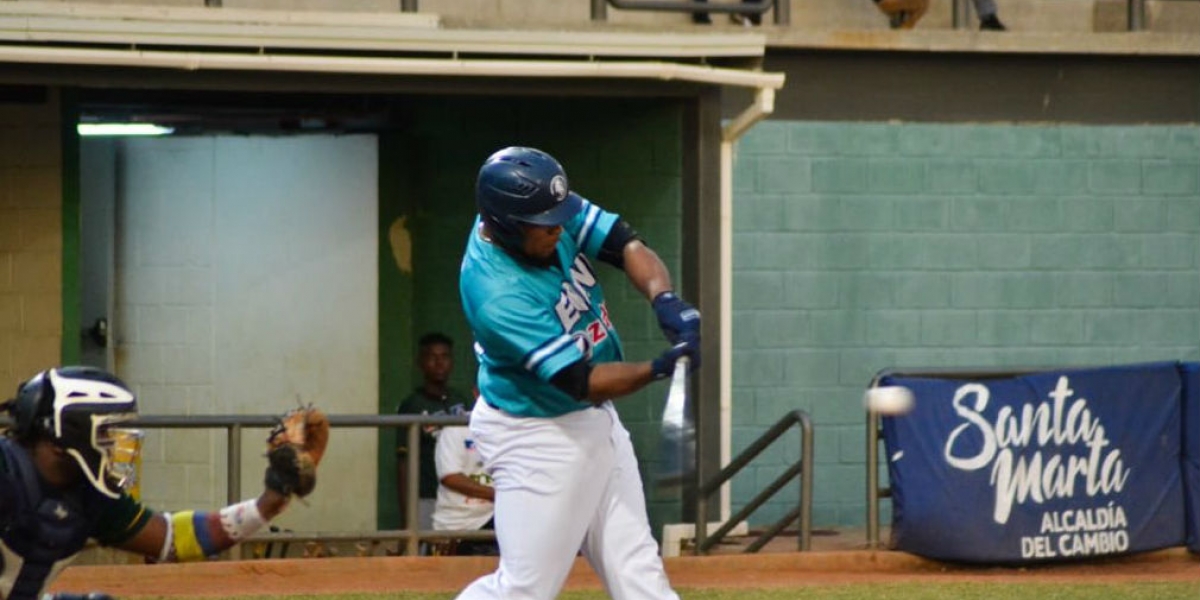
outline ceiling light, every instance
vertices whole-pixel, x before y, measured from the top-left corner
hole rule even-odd
[[[150,123],[78,123],[77,128],[78,134],[82,136],[153,136],[168,135],[174,132],[174,128],[161,126]]]

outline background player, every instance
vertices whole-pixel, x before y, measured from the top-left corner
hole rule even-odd
[[[437,331],[423,334],[418,342],[418,355],[417,364],[422,374],[422,383],[398,404],[397,414],[442,415],[454,415],[465,414],[470,411],[471,403],[470,396],[449,386],[449,382],[453,369],[453,340],[448,336]],[[420,438],[418,508],[418,519],[417,528],[427,530],[431,528],[439,482],[434,460],[436,440],[441,427],[427,425],[422,428]],[[406,430],[398,429],[399,435],[397,445],[397,495],[401,516],[406,515],[407,489],[407,439]]]
[[[36,600],[53,578],[82,550],[88,538],[162,562],[198,560],[215,555],[251,535],[287,507],[291,494],[304,495],[309,492],[274,454],[266,478],[266,488],[259,497],[212,512],[155,513],[125,493],[121,474],[111,460],[114,430],[137,417],[137,399],[124,383],[105,371],[88,367],[65,367],[44,371],[19,386],[16,397],[1,405],[11,414],[13,425],[6,437],[0,437],[0,570],[0,597],[9,600]]]
[[[693,367],[699,364],[700,314],[673,293],[670,275],[664,264],[625,221],[571,192],[563,169],[553,157],[532,148],[510,147],[489,156],[479,172],[475,194],[479,216],[469,238],[459,280],[464,309],[475,338],[479,362],[478,385],[482,397],[472,412],[470,430],[495,486],[495,525],[501,552],[499,570],[468,585],[459,598],[543,599],[556,597],[580,549],[615,599],[678,598],[670,587],[650,531],[639,473],[629,436],[610,400],[636,391],[657,378],[667,377],[679,356],[691,355]],[[592,265],[595,258],[623,270],[634,287],[651,302],[660,324],[674,346],[650,362],[626,362]]]
[[[460,426],[443,427],[439,434],[436,447],[436,461],[437,473],[440,483],[435,511],[433,515],[433,529],[438,530],[468,530],[493,529],[494,493],[490,476],[486,472],[468,428]],[[448,555],[497,555],[499,550],[493,540],[456,540],[449,544]]]

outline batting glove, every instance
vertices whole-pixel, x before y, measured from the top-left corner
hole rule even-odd
[[[671,376],[676,362],[683,356],[688,356],[690,360],[689,373],[700,367],[700,353],[699,340],[695,339],[678,343],[665,351],[658,357],[653,360],[651,364],[652,373],[655,379],[662,379]]]
[[[672,292],[664,292],[653,298],[652,305],[661,329],[668,340],[673,344],[683,341],[698,342],[700,335],[700,312],[691,305],[681,299]]]

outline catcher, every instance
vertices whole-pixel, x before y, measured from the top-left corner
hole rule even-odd
[[[11,429],[0,440],[0,598],[11,600],[37,600],[52,579],[82,550],[88,539],[145,556],[159,562],[200,560],[215,555],[252,535],[285,509],[292,496],[304,497],[314,489],[316,468],[328,442],[328,420],[320,411],[310,408],[293,410],[284,417],[268,439],[268,462],[263,493],[258,497],[213,512],[189,511],[156,513],[131,498],[125,491],[132,466],[114,463],[112,451],[121,426],[137,417],[137,400],[127,386],[112,374],[90,367],[60,367],[41,372],[18,387],[16,397],[0,405],[11,416]]]

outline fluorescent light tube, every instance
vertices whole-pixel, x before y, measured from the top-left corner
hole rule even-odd
[[[174,129],[149,123],[78,123],[77,128],[78,134],[82,136],[151,136],[168,135],[173,133]]]

